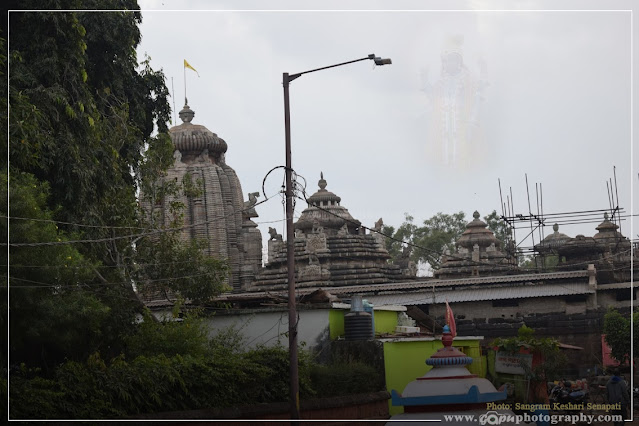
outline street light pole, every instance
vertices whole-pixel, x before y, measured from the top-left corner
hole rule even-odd
[[[302,75],[366,60],[373,60],[376,65],[387,65],[392,63],[391,59],[383,59],[371,54],[366,57],[350,61],[289,75],[289,73],[283,73],[285,133],[285,153],[286,157],[285,180],[285,194],[286,202],[285,206],[286,222],[287,254],[288,289],[288,322],[289,344],[290,379],[289,395],[290,399],[290,416],[292,420],[300,419],[299,406],[299,384],[297,338],[297,316],[295,290],[295,255],[293,218],[294,214],[293,203],[291,145],[289,88],[291,82]]]
[[[285,179],[285,204],[286,226],[287,252],[288,292],[288,316],[289,350],[290,378],[289,395],[291,419],[299,419],[299,389],[298,366],[297,335],[297,319],[295,289],[294,237],[293,217],[294,215],[293,202],[291,152],[290,114],[289,91],[290,78],[288,73],[283,73],[284,98],[285,120],[285,146],[286,156]]]

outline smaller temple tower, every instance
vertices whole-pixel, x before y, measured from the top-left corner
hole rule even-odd
[[[634,262],[632,262],[632,243],[618,231],[619,226],[609,220],[608,214],[605,212],[603,221],[595,228],[598,232],[592,237],[587,237],[583,235],[578,235],[574,238],[570,238],[556,249],[558,253],[562,258],[563,262],[558,266],[562,269],[570,270],[583,268],[583,265],[590,263],[594,264],[597,272],[597,281],[601,284],[619,282],[631,282],[631,263],[634,263],[634,275],[639,269],[638,252],[634,253]]]
[[[367,233],[360,221],[352,217],[349,211],[341,205],[341,197],[326,189],[327,183],[322,174],[318,183],[319,190],[307,199],[308,205],[294,225],[295,231],[295,241],[296,285],[300,288],[310,288],[319,287],[326,289],[337,286],[378,284],[413,278],[407,275],[409,271],[389,262],[390,256],[385,248],[383,240],[375,233]],[[268,249],[268,262],[263,270],[259,273],[251,290],[257,291],[284,290],[287,284],[287,259],[286,242],[272,229]],[[375,229],[381,226],[381,218],[378,225]]]
[[[473,220],[467,224],[466,229],[456,243],[457,251],[452,254],[448,253],[443,256],[441,267],[433,273],[436,278],[443,279],[465,278],[475,276],[503,275],[516,269],[516,261],[514,257],[502,251],[501,242],[480,218],[480,214],[476,210],[473,215]]]
[[[453,338],[448,325],[444,325],[442,340],[443,347],[424,362],[432,368],[424,375],[409,383],[401,394],[396,389],[391,390],[391,401],[393,406],[403,406],[404,413],[393,416],[391,420],[421,420],[440,421],[444,420],[444,415],[449,415],[455,413],[476,415],[474,416],[486,415],[488,404],[506,400],[507,396],[507,390],[498,391],[490,381],[470,373],[466,366],[472,363],[473,359],[467,356],[458,349],[452,346]],[[514,413],[507,409],[493,412],[497,415],[509,415],[514,417]],[[458,424],[478,424],[475,422],[469,421]]]

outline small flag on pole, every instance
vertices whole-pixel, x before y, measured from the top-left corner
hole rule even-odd
[[[446,323],[449,327],[451,334],[453,338],[456,336],[456,327],[455,320],[453,312],[448,303],[448,300],[446,300],[446,312],[445,316],[446,320]]]
[[[193,67],[185,60],[184,61],[184,67],[185,69],[188,68],[196,72],[199,78],[199,72]]]

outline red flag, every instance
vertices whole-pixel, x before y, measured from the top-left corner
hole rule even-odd
[[[449,327],[451,334],[453,338],[456,336],[456,327],[455,320],[453,312],[448,303],[448,300],[446,300],[446,312],[445,316],[446,320],[446,323]]]

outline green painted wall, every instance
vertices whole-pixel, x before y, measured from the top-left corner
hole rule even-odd
[[[426,374],[432,367],[425,364],[426,360],[439,349],[443,347],[441,340],[400,341],[384,342],[383,348],[384,356],[386,386],[388,391],[395,390],[401,393],[408,383]],[[476,374],[480,377],[485,377],[485,357],[482,358],[478,340],[455,340],[453,345],[475,360],[468,368],[471,373]],[[389,400],[389,407],[390,415],[398,414],[403,412],[403,408],[392,406]]]
[[[398,320],[398,312],[396,311],[375,310],[374,313],[375,330],[375,334],[394,333],[397,326]]]
[[[331,340],[335,340],[339,337],[345,335],[344,318],[345,313],[349,311],[334,309],[329,310],[329,332]]]

